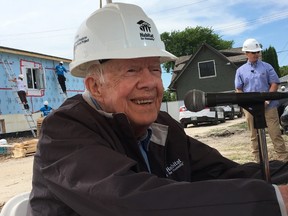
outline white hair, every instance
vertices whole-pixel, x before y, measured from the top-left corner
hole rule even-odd
[[[103,64],[99,64],[97,61],[97,63],[93,63],[89,66],[87,70],[87,74],[86,77],[96,75],[98,77],[101,84],[105,83],[105,80],[103,75],[104,69],[104,68]]]

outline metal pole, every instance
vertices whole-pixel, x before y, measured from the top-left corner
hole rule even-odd
[[[271,178],[270,173],[269,162],[267,146],[266,138],[265,129],[257,129],[257,133],[259,149],[260,163],[262,163],[262,165],[265,177],[264,175],[263,177],[267,182],[271,183]]]
[[[269,161],[267,147],[265,129],[267,126],[265,116],[265,107],[264,102],[258,102],[260,103],[250,104],[246,103],[240,104],[238,105],[240,106],[247,110],[253,117],[254,128],[256,129],[259,149],[260,164],[262,173],[263,179],[270,183],[271,183],[270,171],[269,166]]]

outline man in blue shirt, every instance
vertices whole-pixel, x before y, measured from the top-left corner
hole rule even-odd
[[[53,108],[49,106],[49,105],[48,101],[44,101],[43,106],[44,104],[44,106],[40,108],[40,110],[33,112],[35,113],[42,112],[44,118],[45,117],[52,111],[53,111]]]
[[[235,79],[235,87],[237,92],[275,92],[278,90],[278,86],[280,82],[277,74],[271,65],[263,61],[259,60],[260,52],[262,50],[260,45],[258,41],[254,39],[247,39],[243,44],[242,51],[244,51],[248,59],[247,63],[246,63],[237,69]],[[277,109],[278,105],[278,101],[272,100],[274,101],[265,101],[265,116],[268,129],[268,132],[273,144],[279,160],[286,161],[288,160],[288,152],[287,152],[284,140],[281,135],[278,113]],[[244,110],[249,130],[251,130],[251,134],[252,152],[255,157],[255,161],[259,162],[259,152],[256,129],[254,127],[253,116],[246,110]]]
[[[66,85],[65,83],[66,79],[64,75],[64,72],[67,73],[67,71],[65,67],[63,65],[63,61],[60,61],[59,65],[57,65],[55,69],[58,79],[58,81],[64,94],[67,95],[66,90]]]

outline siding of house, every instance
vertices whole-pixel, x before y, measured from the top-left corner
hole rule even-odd
[[[231,64],[228,60],[217,54],[205,46],[203,46],[199,52],[192,59],[192,61],[187,63],[187,67],[182,72],[175,83],[174,87],[176,90],[178,100],[183,100],[186,92],[192,89],[198,89],[207,92],[217,92],[230,91],[234,89],[234,80],[236,69],[235,65]],[[200,78],[198,67],[198,62],[208,61],[213,59],[215,63],[216,76],[214,77]]]
[[[58,65],[59,61],[64,61],[64,65],[66,69],[69,69],[69,63],[71,60],[58,57],[48,56],[40,54],[22,51],[7,48],[6,49],[0,48],[0,71],[1,76],[0,83],[0,133],[11,133],[30,130],[22,110],[21,106],[17,101],[12,89],[2,61],[1,60],[7,60],[15,75],[17,76],[21,73],[26,75],[27,68],[32,68],[36,70],[42,70],[44,73],[45,88],[37,89],[33,88],[28,90],[28,94],[27,98],[30,109],[33,112],[38,110],[43,106],[43,102],[47,100],[50,106],[56,109],[62,104],[65,98],[59,88],[58,81],[54,69],[56,65]],[[71,76],[69,72],[65,74],[66,80],[66,84],[68,96],[69,97],[84,91],[84,86],[83,79]],[[41,116],[41,113],[33,114],[34,120]],[[27,77],[25,77],[23,81],[27,81]]]

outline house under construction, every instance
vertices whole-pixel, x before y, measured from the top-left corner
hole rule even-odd
[[[55,68],[59,63],[61,61],[63,61],[65,67],[68,71],[71,60],[63,58],[38,53],[15,49],[0,46],[0,72],[1,76],[0,83],[0,134],[6,134],[27,131],[31,131],[35,137],[36,121],[41,115],[41,113],[31,114],[35,111],[39,110],[43,105],[43,101],[48,101],[50,106],[54,109],[57,109],[64,101],[67,97],[62,91],[57,79]],[[69,72],[65,74],[68,98],[85,90],[83,79],[74,77]],[[23,74],[25,82],[28,88],[27,100],[30,108],[29,110],[25,110],[17,94],[17,86],[11,80],[18,77],[20,73]]]

